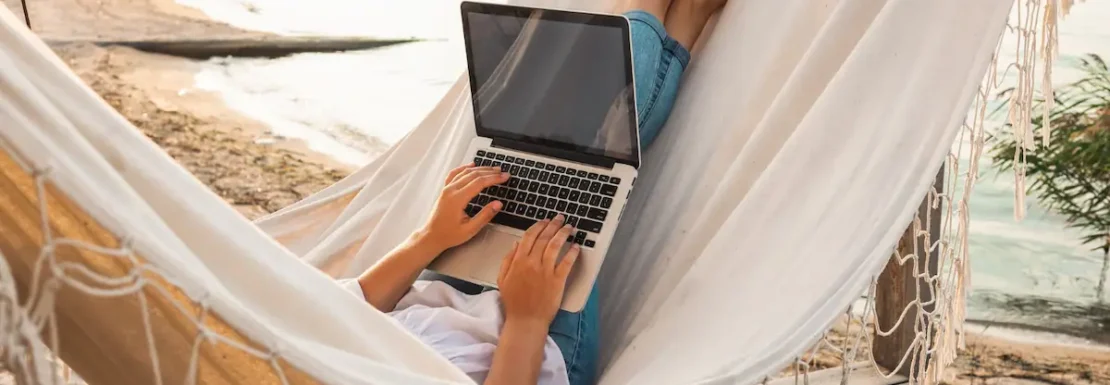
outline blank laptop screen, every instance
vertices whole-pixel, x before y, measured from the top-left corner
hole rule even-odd
[[[500,6],[479,7],[464,12],[468,60],[476,121],[480,136],[502,137],[610,158],[617,161],[638,164],[639,154],[633,81],[627,22],[621,17],[550,11]]]

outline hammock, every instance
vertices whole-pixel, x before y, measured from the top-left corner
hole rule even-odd
[[[603,326],[602,384],[751,383],[782,367],[812,344],[881,269],[948,153],[999,40],[1013,0],[836,0],[732,1],[697,53],[668,126],[645,156],[639,183],[600,277]],[[466,81],[462,76],[423,122],[385,154],[340,182],[255,224],[246,221],[103,102],[5,9],[0,34],[0,177],[0,299],[5,298],[0,327],[10,339],[4,349],[27,349],[7,356],[8,366],[40,380],[51,376],[48,347],[91,383],[147,384],[164,382],[241,383],[428,384],[467,383],[469,379],[387,317],[342,291],[330,277],[354,277],[422,223],[447,170],[457,163],[473,133]],[[537,0],[531,5],[604,11],[611,4],[585,0]],[[929,351],[950,352],[956,344],[949,334]],[[959,299],[943,306],[958,324]],[[141,314],[138,320],[120,321],[118,314]],[[87,295],[125,300],[90,302]]]

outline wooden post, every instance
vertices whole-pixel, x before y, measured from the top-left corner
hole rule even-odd
[[[928,277],[935,277],[938,273],[940,252],[939,248],[928,253],[930,258],[924,258],[930,246],[923,237],[915,237],[914,224],[910,224],[897,246],[899,254],[904,257],[916,253],[918,260],[909,259],[899,266],[897,255],[892,256],[877,282],[875,303],[876,319],[879,330],[890,331],[905,310],[918,296],[920,286],[920,300],[923,304],[932,302],[932,293],[924,276],[919,279],[915,276],[928,272]],[[925,330],[928,334],[934,332],[923,324],[925,319],[914,303],[900,324],[888,337],[876,336],[872,347],[876,363],[889,371],[897,369],[897,373],[912,378],[911,361],[920,358],[926,358],[923,353],[926,346],[920,345],[912,352],[908,352],[913,346],[917,329]],[[918,217],[922,226],[926,226],[930,235],[929,242],[934,243],[940,238],[943,208],[942,204],[933,210],[930,205],[930,198],[928,193],[919,210]],[[935,180],[934,187],[940,194],[944,194],[945,170],[943,165]],[[925,312],[933,311],[934,306],[930,304],[924,307]],[[899,365],[907,354],[912,354],[899,369]],[[926,221],[926,212],[930,220]]]

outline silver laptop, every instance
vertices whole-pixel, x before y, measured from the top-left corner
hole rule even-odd
[[[640,163],[640,157],[629,24],[623,16],[584,13],[469,2],[463,2],[461,9],[477,137],[473,140],[460,164],[472,161],[481,166],[495,166],[513,175],[507,183],[486,189],[467,209],[472,216],[492,200],[501,200],[505,206],[489,226],[469,242],[446,252],[431,265],[432,271],[475,283],[495,287],[501,260],[527,228],[539,220],[563,214],[576,230],[568,240],[582,245],[582,253],[568,281],[562,309],[576,312],[584,306],[620,221]]]

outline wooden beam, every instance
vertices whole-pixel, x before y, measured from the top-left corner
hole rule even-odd
[[[935,243],[940,236],[943,204],[933,209],[930,204],[934,194],[929,193],[921,204],[915,221],[911,223],[897,245],[898,255],[907,256],[915,253],[918,258],[908,260],[900,266],[897,255],[892,256],[877,282],[875,304],[877,325],[881,331],[890,331],[905,311],[905,318],[889,336],[876,336],[872,347],[876,363],[890,372],[897,369],[897,374],[911,378],[911,363],[915,360],[928,361],[923,344],[914,345],[918,330],[933,333],[914,301],[920,297],[921,303],[925,303],[924,312],[931,312],[934,307],[931,303],[933,291],[929,289],[926,277],[917,278],[926,272],[928,277],[935,277],[938,273],[939,249],[929,251],[930,243]],[[942,167],[935,180],[934,187],[938,193],[943,194],[946,168]],[[916,236],[918,231],[929,231],[928,241],[922,236]],[[908,354],[912,355],[903,364],[903,359]]]

